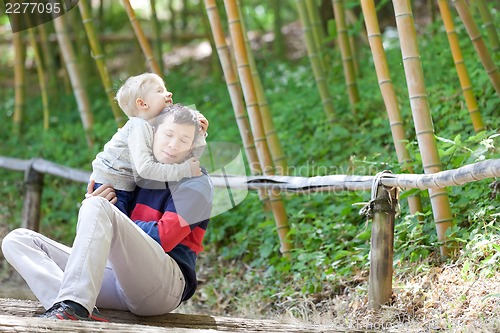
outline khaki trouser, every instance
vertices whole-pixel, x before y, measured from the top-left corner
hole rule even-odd
[[[128,310],[135,314],[144,316],[164,314],[174,310],[180,303],[185,284],[184,277],[178,265],[169,255],[165,254],[161,246],[138,227],[112,204],[101,197],[91,197],[84,200],[79,212],[76,236],[72,248],[65,246],[29,229],[17,229],[8,234],[2,242],[2,250],[6,259],[23,277],[35,295],[46,309],[50,308],[54,303],[65,300],[71,300],[81,304],[91,313],[94,306],[111,309]]]

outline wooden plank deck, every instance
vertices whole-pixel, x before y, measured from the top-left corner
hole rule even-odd
[[[35,301],[6,298],[0,298],[0,332],[87,332],[119,332],[123,333],[152,332],[184,332],[188,333],[209,332],[251,332],[260,333],[265,332],[302,333],[315,332],[334,333],[343,332],[362,333],[371,331],[349,330],[336,329],[325,325],[319,325],[299,323],[289,323],[272,320],[261,320],[249,319],[173,313],[160,316],[144,317],[137,316],[127,312],[101,309],[101,313],[110,319],[110,323],[75,321],[61,321],[32,317],[44,311],[39,302]]]

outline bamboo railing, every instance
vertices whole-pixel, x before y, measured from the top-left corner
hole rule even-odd
[[[463,58],[457,35],[447,0],[439,0],[437,1],[449,42],[456,69],[463,94],[472,122],[475,131],[479,132],[485,129],[473,90],[471,81]]]
[[[419,148],[422,158],[423,167],[425,173],[433,173],[441,171],[441,163],[434,134],[434,129],[427,97],[422,66],[418,49],[416,33],[410,0],[393,0],[393,4],[401,48],[404,68],[407,84],[412,114]],[[431,202],[438,238],[444,245],[441,246],[441,255],[444,257],[448,255],[448,248],[446,244],[446,230],[453,225],[453,217],[448,196],[446,189],[429,189],[429,194]]]
[[[238,175],[216,174],[210,175],[215,187],[237,189],[261,189],[274,193],[278,192],[305,193],[372,190],[372,199],[363,209],[372,220],[372,233],[370,247],[370,271],[368,295],[368,306],[373,309],[377,309],[389,301],[392,294],[392,269],[394,226],[399,187],[407,189],[415,188],[422,189],[430,189],[443,188],[447,186],[456,186],[489,178],[500,177],[500,159],[492,159],[464,166],[457,169],[422,175],[410,174],[403,174],[395,175],[384,171],[374,176],[335,175],[312,177],[270,176],[255,176],[247,177]],[[0,156],[0,167],[25,172],[25,195],[22,218],[22,226],[38,231],[39,225],[41,196],[43,187],[43,174],[49,174],[84,183],[88,182],[90,172],[66,167],[41,159],[23,160]]]

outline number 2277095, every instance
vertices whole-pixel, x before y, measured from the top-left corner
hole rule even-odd
[[[18,2],[12,3],[6,2],[6,14],[53,14],[51,13],[57,14],[61,12],[60,3],[53,3],[49,2],[45,3],[41,2]]]

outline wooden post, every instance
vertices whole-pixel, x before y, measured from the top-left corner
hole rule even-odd
[[[33,167],[33,163],[30,164],[25,171],[25,175],[24,184],[25,194],[23,210],[22,217],[22,227],[30,229],[35,231],[39,231],[40,221],[40,209],[41,199],[43,184],[43,174],[36,171]]]
[[[394,234],[394,223],[396,208],[398,200],[397,188],[387,188],[380,184],[377,189],[377,194],[375,200],[373,200],[372,213],[373,218],[372,225],[371,245],[370,256],[369,290],[368,295],[368,307],[371,309],[378,309],[382,304],[386,303],[390,300],[392,293],[393,260]]]

